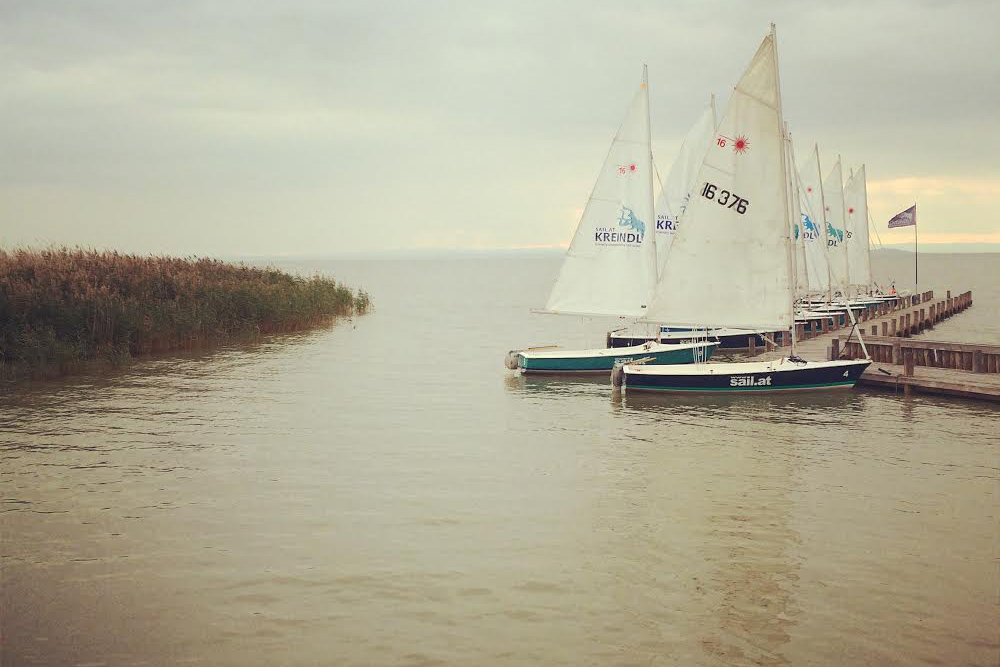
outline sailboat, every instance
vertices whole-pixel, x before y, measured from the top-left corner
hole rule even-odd
[[[624,121],[614,138],[543,312],[566,315],[642,317],[645,313],[658,276],[654,222],[653,183],[647,70],[644,65],[641,84],[633,97]],[[651,339],[639,345],[625,347],[569,350],[556,347],[515,350],[508,352],[504,365],[528,373],[578,373],[611,371],[615,364],[642,358],[653,364],[691,363],[709,358],[717,343],[705,341],[667,345]]]
[[[732,326],[779,331],[792,331],[792,354],[777,361],[660,366],[626,363],[612,373],[613,383],[631,391],[702,392],[759,392],[853,387],[871,360],[807,361],[795,356],[794,318],[795,280],[787,147],[782,114],[775,29],[773,24],[734,91],[711,150],[706,155],[697,179],[701,184],[685,212],[687,223],[680,228],[646,316],[647,320],[679,322],[697,326]],[[683,277],[690,282],[697,277],[696,287],[684,290],[671,289]]]

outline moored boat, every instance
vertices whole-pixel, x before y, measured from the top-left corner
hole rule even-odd
[[[772,361],[694,364],[687,366],[648,366],[640,362],[626,363],[612,370],[612,383],[627,391],[720,392],[765,392],[853,387],[871,360],[806,361],[796,356],[795,311],[797,272],[792,230],[798,218],[793,161],[787,128],[783,122],[775,30],[771,28],[734,91],[712,147],[704,158],[699,174],[700,189],[686,208],[684,225],[677,231],[645,320],[675,322],[706,329],[725,326],[791,333],[791,355]],[[678,290],[671,287],[695,275],[697,289]],[[839,160],[831,179],[836,183],[840,174]],[[853,321],[852,306],[846,312]]]
[[[642,80],[609,151],[585,208],[543,312],[557,315],[638,318],[643,317],[657,281],[658,269],[656,229],[654,225],[653,172],[649,124],[649,106],[646,67]],[[557,347],[535,348],[508,351],[505,366],[527,373],[605,373],[618,364],[642,358],[651,364],[688,364],[709,359],[720,343],[704,339],[689,340],[690,334],[685,340],[667,343],[653,339],[639,341],[623,348],[563,349]],[[711,107],[703,116],[692,135],[688,152],[681,155],[682,168],[677,169],[671,191],[674,195],[668,218],[661,222],[667,232],[673,232],[686,195],[685,185],[691,178],[687,164],[695,159],[714,131],[714,111]],[[669,233],[663,233],[660,242],[669,246]]]
[[[775,361],[704,364],[697,366],[667,368],[640,364],[623,365],[613,377],[613,383],[617,386],[626,385],[628,391],[651,391],[685,393],[748,392],[775,392],[801,390],[851,389],[871,362],[867,360],[808,361],[795,358],[783,358]]]
[[[644,344],[629,347],[574,350],[566,350],[559,348],[548,348],[532,350],[512,350],[508,355],[507,367],[520,369],[523,373],[607,373],[616,365],[643,359],[649,364],[658,365],[690,364],[708,360],[717,346],[717,342],[704,341],[681,344],[664,344],[651,341]]]

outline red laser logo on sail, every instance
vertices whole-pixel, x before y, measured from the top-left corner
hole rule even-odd
[[[745,154],[749,149],[750,142],[748,137],[744,135],[740,135],[734,138],[721,135],[720,134],[716,141],[717,146],[724,148],[730,143],[732,143],[733,151],[738,154]]]

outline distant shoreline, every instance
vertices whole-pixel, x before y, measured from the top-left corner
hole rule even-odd
[[[448,259],[476,258],[487,257],[517,257],[521,258],[534,257],[540,258],[561,257],[565,252],[566,248],[516,248],[514,249],[429,249],[345,252],[316,255],[236,255],[225,257],[227,261],[254,263],[272,263],[310,261],[364,260]],[[990,254],[1000,254],[1000,244],[961,244],[963,249],[944,249],[939,246],[951,244],[928,244],[927,248],[920,246],[919,255]],[[882,248],[873,248],[872,253],[879,254],[906,253],[913,254],[913,247],[886,246]]]

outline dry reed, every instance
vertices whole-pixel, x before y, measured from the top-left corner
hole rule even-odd
[[[370,307],[369,296],[323,277],[301,278],[270,268],[260,268],[208,259],[141,256],[81,249],[56,248],[43,250],[21,249],[0,252],[0,360],[4,376],[63,373],[92,360],[120,364],[138,355],[199,347],[237,336],[298,330],[317,325],[331,317],[366,313]]]

